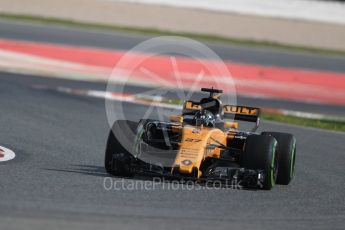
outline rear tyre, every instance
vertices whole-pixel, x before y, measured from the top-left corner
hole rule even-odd
[[[240,160],[241,167],[254,170],[263,170],[265,177],[264,175],[263,189],[268,190],[272,189],[275,185],[278,169],[278,163],[276,147],[277,147],[277,142],[274,137],[268,136],[252,135],[247,138],[245,144],[245,148]]]
[[[117,176],[128,177],[132,177],[133,173],[131,169],[131,163],[133,162],[134,158],[132,154],[129,151],[133,145],[135,138],[136,133],[137,123],[135,122],[124,120],[118,120],[114,122],[112,129],[109,134],[106,147],[104,164],[106,169],[107,173]],[[114,131],[116,134],[118,135],[114,135]]]
[[[292,134],[283,133],[275,132],[263,132],[262,135],[268,135],[273,137],[278,141],[278,145],[277,149],[279,157],[279,161],[278,166],[279,170],[277,178],[277,184],[288,185],[291,181],[294,175],[295,162],[296,152],[296,140]]]

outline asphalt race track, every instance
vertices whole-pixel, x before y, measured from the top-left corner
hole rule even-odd
[[[177,189],[169,187],[169,183],[158,185],[150,189],[107,189],[104,185],[104,181],[108,176],[103,167],[104,153],[109,127],[107,123],[104,99],[100,99],[61,93],[51,90],[39,90],[31,87],[35,85],[48,86],[52,88],[62,86],[78,89],[90,89],[105,90],[106,86],[102,83],[92,83],[5,73],[0,73],[0,145],[10,149],[16,153],[15,159],[7,162],[0,162],[0,229],[152,229],[344,229],[345,219],[345,200],[344,196],[345,184],[344,172],[345,158],[345,134],[264,121],[259,131],[268,130],[287,132],[294,134],[297,140],[296,176],[290,186],[277,186],[271,191],[255,191],[211,188]],[[22,39],[72,44],[104,46],[108,48],[116,36],[101,32],[72,31],[64,28],[39,30],[33,26],[0,22],[0,38]],[[345,71],[344,59],[323,56],[283,53],[267,50],[257,50],[244,52],[244,48],[232,47],[228,49],[238,49],[238,62],[242,58],[255,64],[260,54],[267,52],[261,64],[267,64],[339,71]],[[326,108],[337,114],[344,114],[344,107],[339,107],[276,101],[292,108],[305,108],[309,111],[321,111]],[[120,33],[116,48],[128,48],[144,38]],[[147,107],[127,103],[125,108],[131,119],[139,119]],[[123,183],[125,187],[137,182],[143,182],[142,178],[131,179],[111,178],[112,183]],[[261,106],[274,101],[257,100],[242,98],[240,102],[257,103]],[[134,92],[139,89],[134,87],[129,90]],[[221,57],[228,55],[225,50]],[[222,49],[214,45],[216,51]],[[280,57],[270,56],[271,53]]]
[[[104,100],[33,89],[32,85],[66,86],[81,88],[92,87],[91,83],[23,76],[1,73],[0,78],[1,111],[0,122],[0,138],[1,144],[13,150],[17,156],[13,161],[1,163],[0,168],[0,229],[59,229],[63,228],[78,229],[132,229],[136,228],[145,229],[230,229],[343,229],[345,222],[344,198],[345,180],[343,176],[345,160],[344,134],[267,122],[263,122],[262,130],[273,130],[294,133],[298,141],[298,152],[295,180],[288,187],[278,186],[271,191],[250,191],[227,189],[213,189],[175,190],[160,186],[150,190],[138,189],[133,191],[123,190],[106,190],[103,184],[104,178],[108,176],[103,169],[103,157],[108,129],[105,113]],[[146,107],[127,104],[128,112],[140,116]],[[134,181],[126,178],[125,185]],[[97,84],[97,88],[106,87]],[[119,177],[113,181],[122,181]]]

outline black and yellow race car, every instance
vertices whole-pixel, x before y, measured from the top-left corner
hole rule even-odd
[[[202,88],[202,92],[206,92],[210,94],[199,101],[185,101],[181,115],[171,116],[169,122],[147,119],[136,122],[124,120],[116,120],[113,126],[108,138],[105,156],[105,170],[112,175],[129,177],[138,174],[158,175],[166,177],[185,178],[200,180],[236,181],[239,186],[247,188],[260,188],[269,190],[277,184],[288,185],[292,179],[294,172],[296,149],[296,141],[293,135],[285,133],[271,132],[256,133],[260,118],[260,108],[234,105],[222,105],[220,98],[223,90]],[[250,132],[239,131],[239,121],[255,123],[255,128]]]

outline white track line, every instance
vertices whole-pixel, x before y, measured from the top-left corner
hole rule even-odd
[[[11,150],[2,146],[0,146],[0,162],[8,161],[14,159],[15,157],[15,153]]]
[[[163,101],[168,101],[168,98],[163,98],[159,96],[155,96],[142,94],[114,93],[105,91],[94,90],[80,89],[75,89],[64,87],[50,88],[46,86],[40,86],[34,85],[33,88],[40,89],[51,89],[59,92],[77,95],[86,96],[117,101],[133,103],[143,105],[149,105],[163,108],[172,109],[182,109],[182,105],[170,104]],[[333,121],[345,122],[345,116],[337,116],[315,113],[291,110],[270,108],[263,108],[263,112],[264,111],[281,115],[286,115],[303,118],[314,119],[319,119]]]
[[[135,94],[137,95],[128,94],[114,93],[103,91],[80,89],[73,89],[64,87],[50,88],[46,86],[40,86],[34,85],[33,88],[44,90],[55,90],[62,93],[72,94],[82,96],[93,97],[97,98],[117,101],[136,104],[146,106],[155,106],[167,109],[180,110],[182,109],[182,105],[168,104],[157,101],[155,101],[156,97],[152,98],[152,101],[147,101],[150,99],[150,95],[145,95]],[[288,127],[296,127],[296,128],[325,133],[331,133],[341,135],[345,135],[345,133],[340,131],[320,129],[319,128],[303,126],[267,120],[263,120],[264,123],[266,123]],[[276,112],[285,115],[284,113],[289,112],[301,113],[300,115],[306,115],[305,118],[310,118],[311,113],[303,113],[297,111],[281,110],[276,110]],[[327,115],[315,114],[313,115],[321,116],[329,118]],[[146,100],[143,100],[144,97]]]

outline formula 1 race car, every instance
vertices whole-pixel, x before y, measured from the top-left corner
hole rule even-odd
[[[199,101],[184,101],[182,115],[171,116],[169,122],[147,119],[136,122],[124,120],[117,120],[114,124],[108,138],[105,156],[105,170],[112,175],[129,177],[138,174],[160,175],[164,177],[187,178],[198,180],[205,180],[236,181],[241,187],[250,188],[258,188],[270,190],[276,183],[286,185],[293,179],[296,149],[296,141],[293,135],[285,133],[273,132],[264,132],[260,134],[255,132],[259,125],[260,108],[234,105],[222,105],[220,98],[223,90],[202,88],[202,92],[208,92],[209,96],[203,98]],[[253,122],[255,128],[250,132],[239,131],[239,122]]]

